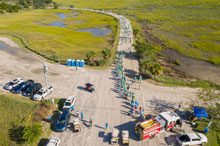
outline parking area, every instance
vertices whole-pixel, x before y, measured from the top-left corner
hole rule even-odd
[[[71,120],[75,118],[76,112],[79,111],[84,113],[84,119],[88,121],[92,115],[93,119],[93,127],[89,130],[87,122],[82,123],[82,131],[78,133],[73,133],[71,129],[61,133],[53,132],[51,136],[58,136],[61,140],[61,146],[70,146],[77,145],[75,146],[94,145],[109,145],[110,137],[110,133],[113,127],[119,128],[120,132],[123,128],[129,130],[131,140],[129,145],[150,145],[154,146],[165,145],[171,145],[174,141],[174,133],[167,132],[163,133],[151,140],[142,142],[137,140],[137,138],[134,133],[135,119],[128,115],[129,109],[129,101],[122,98],[118,92],[116,92],[116,80],[114,74],[112,73],[115,67],[113,66],[106,70],[92,70],[85,68],[77,71],[72,68],[57,64],[53,64],[46,62],[49,68],[48,77],[48,83],[54,86],[54,92],[46,98],[54,97],[55,98],[66,98],[71,95],[76,97],[76,106],[75,111],[72,112]],[[155,85],[147,81],[143,81],[140,83],[135,83],[131,86],[131,90],[134,92],[140,103],[145,109],[145,113],[157,114],[162,111],[176,108],[181,101],[186,107],[192,102],[196,102],[196,90],[186,87],[167,87]],[[42,62],[42,58],[28,51],[18,48],[9,47],[8,49],[16,50],[18,54],[12,54],[8,51],[2,50],[0,52],[0,83],[3,85],[13,78],[21,77],[27,79],[33,79],[37,82],[44,83],[44,78],[42,70],[43,69]],[[80,89],[88,82],[93,83],[96,91],[91,93]],[[125,64],[125,69],[131,70],[135,64],[132,59],[128,58],[124,60]],[[107,121],[109,123],[109,127],[106,131],[104,128]],[[190,131],[189,125],[185,125],[185,129]],[[8,92],[1,88],[2,92]],[[141,88],[139,91],[139,84]]]

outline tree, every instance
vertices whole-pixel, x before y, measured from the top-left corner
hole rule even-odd
[[[94,51],[89,51],[86,55],[86,59],[89,64],[93,64],[94,63],[95,53]]]
[[[103,50],[102,53],[103,58],[107,60],[110,58],[111,58],[111,53],[110,49],[107,48]]]
[[[139,28],[138,30],[137,28],[133,30],[134,37],[135,36],[137,36],[139,32]]]
[[[31,144],[37,141],[41,135],[42,133],[42,126],[39,124],[33,124],[30,126],[26,126],[21,133],[22,134],[22,138],[25,142],[26,143]]]
[[[156,75],[160,75],[162,72],[162,66],[160,64],[156,63],[154,64],[149,68],[151,73],[152,73],[153,76],[154,74],[154,80],[156,76]]]
[[[54,9],[58,9],[58,5],[55,1],[53,4],[54,4]]]

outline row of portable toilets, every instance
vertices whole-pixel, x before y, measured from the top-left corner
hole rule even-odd
[[[67,62],[67,66],[80,67],[84,67],[85,65],[85,61],[84,60],[80,60],[68,59]]]

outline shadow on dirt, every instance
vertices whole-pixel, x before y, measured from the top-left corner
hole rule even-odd
[[[58,105],[58,110],[60,110],[61,111],[66,100],[65,98],[60,98],[62,99],[59,99],[57,103]]]
[[[40,139],[40,140],[38,144],[38,146],[46,146],[46,144],[47,144],[49,140],[45,138],[44,138]]]
[[[178,135],[173,134],[175,135],[169,135],[169,136],[164,138],[165,141],[167,145],[174,145],[174,146],[178,145],[176,141],[176,136]]]
[[[155,98],[149,101],[151,108],[152,108],[157,112],[159,113],[170,110],[175,110],[176,109],[175,104],[164,100],[160,100],[160,99]]]
[[[120,132],[119,137],[123,137],[121,135],[122,130],[126,130],[129,131],[129,138],[135,141],[139,141],[138,137],[137,136],[134,132],[135,127],[136,125],[136,121],[130,121],[128,122],[114,127],[117,128]]]

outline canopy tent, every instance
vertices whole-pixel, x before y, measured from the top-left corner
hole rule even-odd
[[[195,116],[198,118],[208,118],[208,114],[205,107],[193,107],[193,111]]]

